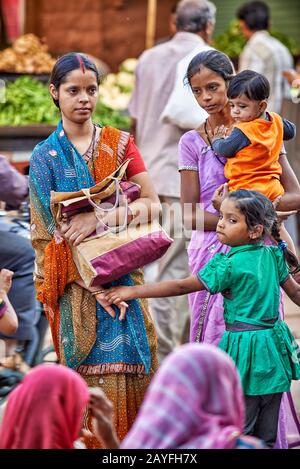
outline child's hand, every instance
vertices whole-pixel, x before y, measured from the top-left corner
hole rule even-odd
[[[116,302],[112,301],[108,301],[106,298],[106,293],[104,290],[104,292],[97,294],[95,297],[97,301],[106,311],[111,317],[115,318],[116,314],[114,310],[111,306],[112,303],[114,303],[119,307],[120,311],[119,321],[120,320],[124,320],[126,316],[126,312],[128,305],[128,304],[123,301]]]
[[[278,225],[281,226],[281,224],[289,218],[289,216],[293,215],[297,213],[297,210],[293,210],[291,211],[276,211],[277,217]]]
[[[134,298],[132,290],[133,290],[133,287],[121,286],[117,286],[119,287],[113,287],[105,291],[105,300],[107,300],[108,304],[112,304],[113,303],[117,305],[127,300]]]
[[[7,269],[2,269],[0,272],[0,290],[5,291],[6,295],[9,292],[12,285],[12,279],[14,272],[11,271]]]
[[[297,283],[300,284],[300,272],[296,272],[295,274],[292,274],[292,276]]]
[[[216,189],[213,195],[212,200],[212,204],[215,209],[219,211],[222,201],[227,197],[229,192],[228,189],[228,183],[224,183]]]
[[[217,126],[214,130],[212,136],[212,141],[214,141],[221,138],[225,138],[227,137],[229,133],[229,129],[223,125],[219,126]]]
[[[277,209],[277,207],[279,204],[282,198],[282,195],[278,196],[272,203],[272,204],[275,210]]]

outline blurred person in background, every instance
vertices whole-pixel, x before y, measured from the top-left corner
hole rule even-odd
[[[10,164],[5,156],[0,155],[0,201],[4,202],[7,210],[13,210],[18,208],[28,195],[28,178],[20,173]]]
[[[300,72],[293,69],[289,69],[284,71],[283,70],[283,75],[288,81],[291,87],[298,91],[298,97],[300,93]]]
[[[268,31],[270,27],[270,10],[266,3],[258,1],[253,1],[241,6],[237,12],[237,17],[239,20],[242,33],[248,41],[239,59],[239,71],[248,69],[260,73],[266,77],[270,83],[270,96],[268,100],[268,110],[274,112],[281,113],[282,99],[289,96],[289,87],[287,82],[283,76],[282,71],[293,68],[293,58],[287,48],[277,39],[271,36]]]
[[[163,205],[163,225],[171,236],[175,238],[173,243],[166,254],[158,263],[158,273],[156,277],[149,277],[156,281],[161,281],[173,278],[184,278],[188,273],[188,261],[186,249],[186,240],[183,234],[180,209],[180,179],[178,171],[178,142],[185,131],[172,123],[160,122],[160,117],[173,90],[178,62],[199,46],[207,47],[207,43],[213,31],[214,19],[210,4],[204,0],[182,0],[177,4],[176,15],[176,33],[172,39],[143,52],[138,62],[136,70],[136,82],[129,106],[129,112],[132,118],[133,132],[155,188]],[[177,345],[187,340],[185,334],[189,320],[189,313],[187,299],[179,301],[175,298],[154,299],[151,304],[151,310],[155,324],[158,337],[159,362]]]
[[[268,31],[270,27],[270,11],[269,7],[266,3],[259,1],[254,1],[245,4],[240,7],[236,14],[240,24],[241,32],[248,41],[241,54],[239,60],[239,72],[248,69],[264,75],[268,80],[270,84],[270,94],[268,100],[268,111],[272,111],[277,113],[281,113],[283,98],[290,98],[290,86],[283,74],[284,71],[293,68],[293,58],[288,49],[277,39],[271,36]],[[296,247],[298,243],[298,237],[296,223],[296,216],[291,216],[286,223],[286,227],[292,238]],[[290,117],[283,115],[283,117]]]
[[[0,331],[7,334],[12,334],[17,330],[18,324],[18,319],[16,314],[7,296],[8,293],[12,285],[12,280],[13,272],[6,269],[1,269],[0,272]]]
[[[256,438],[244,435],[245,406],[243,393],[239,375],[234,363],[228,355],[213,345],[193,343],[183,345],[168,356],[154,377],[133,427],[121,445],[122,449],[209,449],[264,449],[264,442]]]
[[[0,449],[85,449],[80,437],[84,435],[81,430],[87,406],[92,414],[94,431],[103,444],[104,448],[114,448],[118,447],[119,442],[113,428],[112,420],[113,406],[102,391],[98,388],[89,388],[79,374],[69,368],[59,365],[40,365],[31,370],[23,380],[9,396],[5,410],[2,424],[0,428]]]
[[[9,335],[3,331],[0,334],[0,339],[5,339],[6,347],[6,355],[12,354],[16,346],[18,341],[26,342],[33,340],[35,332],[35,326],[40,312],[37,307],[35,296],[35,290],[33,281],[34,261],[35,257],[30,240],[16,233],[7,231],[5,223],[1,221],[0,228],[0,268],[9,270],[14,272],[12,286],[8,295],[10,301],[17,314],[19,322],[19,326],[16,332]],[[28,195],[28,178],[17,171],[8,161],[5,156],[0,155],[0,200],[6,203],[6,209],[11,210],[18,209],[23,201],[25,201]]]

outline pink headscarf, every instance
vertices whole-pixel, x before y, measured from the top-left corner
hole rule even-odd
[[[198,344],[194,343],[182,346],[166,358],[159,370],[152,380],[137,418],[131,430],[123,442],[121,448],[172,449],[189,448],[197,449],[206,448],[234,448],[236,444],[236,438],[243,432],[244,418],[244,408],[243,395],[239,377],[234,364],[230,357],[218,348],[208,344]]]
[[[88,387],[83,379],[76,372],[61,365],[39,365],[28,373],[20,385],[16,387],[9,396],[0,431],[0,449],[71,449],[79,433],[85,408],[89,399]]]

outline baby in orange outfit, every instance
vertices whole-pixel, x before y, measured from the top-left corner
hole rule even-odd
[[[280,181],[282,170],[279,160],[280,153],[284,140],[293,139],[296,133],[295,125],[286,119],[282,119],[279,115],[273,112],[267,112],[267,100],[269,96],[270,88],[268,80],[262,75],[250,70],[246,70],[235,75],[229,85],[227,94],[231,108],[231,114],[235,122],[232,132],[227,136],[228,129],[223,126],[216,129],[212,138],[212,148],[217,154],[227,158],[224,173],[228,181],[229,192],[243,188],[257,191],[262,193],[272,201],[285,193]],[[286,230],[282,228],[283,239],[287,240],[291,248],[292,242]]]

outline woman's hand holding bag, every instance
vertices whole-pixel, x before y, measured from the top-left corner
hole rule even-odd
[[[137,220],[133,223],[128,225],[128,200],[132,201],[140,197],[140,187],[129,181],[122,181],[129,161],[127,160],[113,173],[98,184],[90,188],[84,188],[76,193],[51,193],[51,207],[58,229],[62,226],[63,234],[69,239],[74,261],[84,283],[87,288],[100,286],[113,281],[157,259],[163,255],[173,241],[156,221],[145,223],[136,224]],[[67,215],[64,211],[65,208],[69,214],[82,209],[86,212],[89,207],[94,208],[98,223],[96,231],[91,234],[91,225],[84,227],[84,220],[95,215],[85,213],[85,218],[74,215],[70,224],[72,228],[67,228],[64,222]],[[120,213],[117,226],[108,226],[105,220],[118,210],[124,213],[124,220]]]

